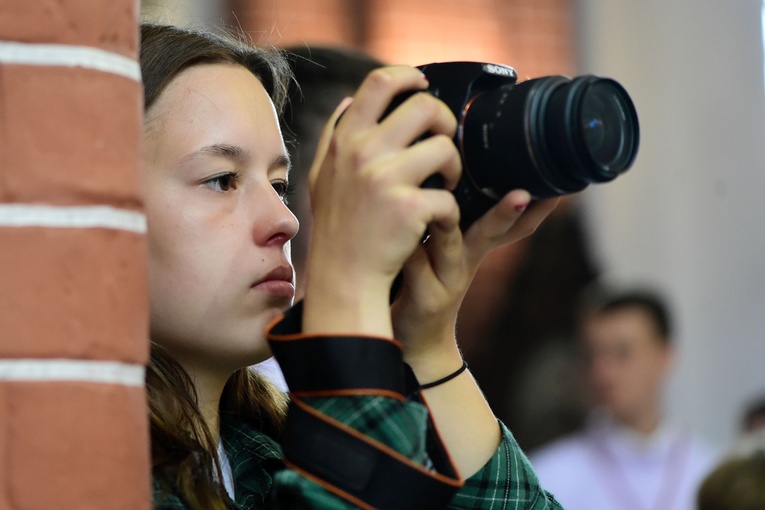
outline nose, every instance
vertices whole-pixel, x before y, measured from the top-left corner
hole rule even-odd
[[[279,195],[271,188],[269,193],[263,193],[259,198],[259,205],[253,215],[253,238],[256,244],[265,246],[276,245],[282,246],[295,237],[299,229],[299,223],[295,215],[290,210]]]

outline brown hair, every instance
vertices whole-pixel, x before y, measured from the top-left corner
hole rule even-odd
[[[705,478],[697,493],[697,510],[762,510],[765,506],[765,451],[760,450],[747,457],[729,459],[720,464]]]
[[[258,47],[249,43],[245,34],[240,33],[234,34],[205,32],[166,25],[141,24],[140,64],[144,89],[144,105],[147,112],[170,81],[182,71],[190,66],[208,63],[222,63],[226,62],[243,66],[257,76],[270,96],[278,112],[283,110],[292,76],[289,65],[282,52],[273,47]]]
[[[154,480],[165,491],[181,497],[190,508],[204,510],[230,508],[229,499],[218,480],[222,480],[216,445],[199,409],[194,385],[187,373],[161,346],[152,343],[146,378],[151,430],[152,472]],[[282,53],[273,48],[253,46],[240,37],[204,32],[165,25],[141,24],[140,63],[144,88],[144,105],[147,112],[171,80],[185,69],[199,64],[228,63],[240,65],[251,71],[261,81],[279,112],[283,109],[291,76],[287,62]],[[250,368],[243,368],[233,374],[224,388],[219,410],[221,416],[243,421],[276,439],[280,437],[286,409],[287,398],[268,381]]]

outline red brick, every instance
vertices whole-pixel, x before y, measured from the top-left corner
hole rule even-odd
[[[0,166],[3,170],[3,177],[0,181],[0,202],[42,202],[60,204],[105,203],[137,207],[141,202],[140,145],[142,134],[142,92],[139,82],[121,76],[86,69],[74,68],[7,65],[0,67],[0,118],[3,124],[0,140]]]
[[[150,505],[150,455],[145,393],[143,388],[83,382],[5,382],[0,384],[6,394],[7,415],[0,422],[5,429],[5,454],[2,458],[9,468],[3,480],[9,494],[10,508],[31,509],[86,510],[92,509],[129,510],[149,509]]]
[[[347,0],[300,0],[257,2],[245,0],[232,0],[232,10],[243,28],[249,32],[256,34],[255,41],[264,42],[286,46],[293,44],[338,44],[347,43],[353,40],[356,29],[350,17],[352,11]]]
[[[138,1],[108,1],[96,2],[89,0],[3,0],[0,18],[0,40],[39,43],[79,45],[95,47],[132,57],[137,54],[138,32],[136,26]]]
[[[143,235],[121,231],[102,229],[7,228],[0,228],[0,330],[2,334],[0,345],[0,358],[71,358],[113,360],[144,364],[148,355],[148,308],[146,264],[146,241]]]
[[[0,382],[0,459],[8,459],[8,446],[10,442],[8,438],[9,408],[7,400],[7,383]],[[10,475],[10,468],[7,461],[2,461],[0,465],[0,509],[5,509],[12,508],[8,499],[9,497],[8,491],[9,485],[7,482]]]
[[[574,54],[572,8],[570,0],[517,0],[501,2],[494,0],[418,0],[375,0],[367,3],[366,44],[362,49],[386,62],[416,64],[428,62],[464,59],[493,61],[515,66],[523,78],[554,74],[572,74],[574,67]],[[285,0],[262,2],[251,0],[232,0],[232,7],[243,27],[251,31],[264,32],[269,41],[282,45],[297,44],[329,44],[352,45],[360,23],[364,25],[364,20],[353,19],[353,10],[335,0]]]

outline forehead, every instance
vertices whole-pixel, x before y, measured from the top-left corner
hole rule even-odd
[[[597,313],[589,317],[585,324],[584,333],[585,340],[589,344],[600,344],[617,343],[637,345],[663,345],[658,331],[649,313],[637,307],[632,307],[605,312]]]
[[[242,100],[246,98],[255,91],[268,97],[264,87],[258,78],[250,71],[241,65],[225,62],[191,65],[173,77],[160,94],[152,109],[156,106],[173,107],[186,100],[205,98],[211,101],[236,98]]]
[[[277,115],[271,100],[259,79],[243,66],[226,63],[196,65],[182,71],[165,88],[147,113],[146,122],[148,131],[171,132],[176,139],[183,140],[191,146],[209,142],[211,138],[244,145],[254,142],[282,144]]]

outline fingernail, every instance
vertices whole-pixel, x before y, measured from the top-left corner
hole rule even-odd
[[[526,205],[519,205],[515,207],[515,209],[518,213],[522,213],[527,209],[528,205],[529,204],[524,204]]]

